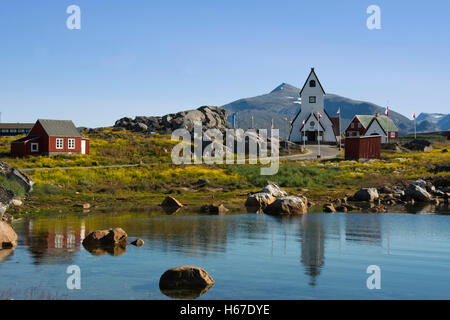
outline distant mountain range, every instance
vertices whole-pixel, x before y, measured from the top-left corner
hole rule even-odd
[[[254,127],[270,129],[272,119],[273,119],[275,128],[279,128],[281,137],[285,138],[289,135],[290,122],[298,112],[300,108],[299,95],[300,89],[287,83],[283,83],[269,93],[254,97],[241,99],[222,106],[229,114],[229,121],[231,122],[232,113],[236,113],[236,119],[240,128],[247,129],[251,127],[251,118],[252,114],[254,118]],[[354,100],[333,94],[327,94],[325,98],[325,110],[330,117],[337,117],[336,111],[341,108],[341,131],[344,131],[350,122],[356,114],[365,115],[373,115],[376,113],[384,114],[385,108],[369,102],[360,101]],[[448,129],[450,122],[450,115],[433,114],[442,116],[436,121],[435,116],[427,117],[426,114],[420,114],[417,118],[417,131],[421,132],[438,131]],[[414,125],[413,121],[399,113],[389,109],[389,116],[399,128],[399,133],[403,135],[414,131]],[[418,120],[422,115],[422,121]]]
[[[428,122],[434,124],[438,129],[442,130],[446,130],[450,129],[450,114],[434,113],[421,113],[416,119],[418,123]]]

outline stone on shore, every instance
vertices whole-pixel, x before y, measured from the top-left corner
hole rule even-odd
[[[245,203],[246,208],[264,209],[275,201],[276,199],[275,197],[268,193],[263,193],[259,192],[261,193],[256,193],[248,197]]]
[[[362,188],[354,194],[352,198],[353,201],[367,201],[372,202],[377,199],[379,198],[378,192],[376,188]]]
[[[160,205],[161,206],[167,208],[179,208],[183,207],[183,204],[176,199],[170,196],[167,196]]]
[[[332,213],[336,212],[336,210],[333,204],[332,203],[328,203],[323,206],[323,211],[327,213]]]
[[[421,202],[431,201],[432,197],[430,193],[429,193],[423,188],[416,184],[411,184],[405,191],[405,195],[410,198],[416,201]]]
[[[0,218],[7,209],[11,203],[14,197],[14,192],[11,191],[5,188],[1,185],[0,186]]]
[[[289,196],[283,197],[278,199],[264,209],[264,213],[272,215],[282,216],[291,215],[299,215],[307,213],[307,201],[306,197],[300,196]]]
[[[12,227],[7,223],[3,221],[0,221],[0,249],[6,249],[15,247],[17,244],[17,240],[18,238],[16,233]]]

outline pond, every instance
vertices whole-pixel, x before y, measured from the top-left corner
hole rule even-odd
[[[163,216],[148,212],[109,214],[75,214],[16,221],[13,225],[19,237],[19,243],[15,250],[0,250],[0,298],[29,299],[172,299],[159,291],[159,278],[167,269],[182,265],[202,266],[215,279],[215,285],[197,299],[450,299],[450,216],[426,214],[334,214],[310,213],[300,217],[283,219],[261,214],[241,214],[217,216],[197,215],[183,215]],[[122,250],[92,254],[83,247],[82,240],[91,230],[121,227],[128,233],[128,243],[139,237],[145,241],[144,247],[128,246]],[[81,290],[68,290],[66,283],[68,276],[67,267],[76,264],[81,270]],[[369,290],[366,283],[371,274],[367,273],[367,268],[373,265],[380,267],[380,289]]]

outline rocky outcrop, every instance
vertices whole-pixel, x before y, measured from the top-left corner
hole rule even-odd
[[[122,242],[126,242],[127,234],[123,229],[119,228],[113,228],[115,229],[103,230],[97,230],[90,233],[83,241],[83,246],[99,246],[97,247],[106,246],[113,246]]]
[[[180,266],[168,270],[162,275],[160,279],[159,286],[162,289],[179,289],[202,288],[209,287],[213,285],[214,281],[212,277],[202,268],[193,266]]]
[[[16,233],[13,229],[8,223],[1,221],[0,222],[0,250],[3,249],[7,249],[15,247],[17,244],[17,240],[18,238]]]
[[[367,201],[372,202],[377,199],[379,198],[378,192],[376,188],[361,188],[360,190],[355,193],[351,199],[353,201]]]
[[[282,216],[291,215],[299,215],[307,213],[307,201],[306,197],[300,196],[289,196],[283,197],[278,199],[274,202],[264,209],[264,213],[272,215]]]
[[[210,205],[205,205],[200,208],[200,210],[202,213],[213,214],[224,214],[229,211],[223,204],[218,205],[212,204]]]
[[[14,193],[12,191],[8,190],[2,186],[0,184],[0,219],[11,203],[14,197]]]
[[[12,167],[8,164],[2,161],[0,161],[0,174],[7,177],[9,179],[17,182],[24,188],[26,192],[28,192],[32,191],[32,188],[34,184],[34,181],[27,175],[20,170],[16,168]]]
[[[203,106],[195,110],[190,110],[166,115],[162,117],[149,117],[139,116],[134,119],[128,118],[124,118],[117,120],[114,126],[116,128],[125,128],[125,129],[137,132],[149,132],[170,133],[177,129],[186,129],[191,132],[193,131],[195,122],[201,122],[203,130],[216,128],[223,132],[228,127],[227,118],[227,111],[219,107],[211,106]]]
[[[427,140],[419,139],[415,139],[403,145],[405,148],[410,150],[417,151],[429,152],[432,151],[433,148],[431,142]]]
[[[332,203],[328,203],[323,206],[323,211],[327,213],[332,213],[336,212],[336,209]]]

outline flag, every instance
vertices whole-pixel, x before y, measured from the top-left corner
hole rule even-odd
[[[306,125],[305,124],[305,120],[302,121],[302,126]]]
[[[254,118],[253,119],[253,114],[251,117],[252,122]]]
[[[338,115],[340,115],[340,107],[337,112]]]
[[[321,115],[319,111],[318,113],[318,119],[320,120],[322,116]]]
[[[412,119],[416,119],[415,111],[412,116],[414,118]]]
[[[388,116],[389,112],[389,106],[387,106],[385,112],[385,114],[388,118],[389,114]]]

